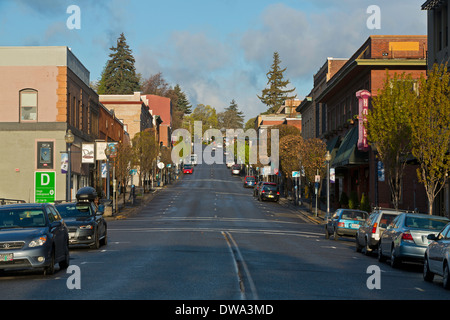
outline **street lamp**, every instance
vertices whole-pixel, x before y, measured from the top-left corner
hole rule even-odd
[[[66,133],[65,138],[66,145],[68,156],[68,164],[66,176],[66,201],[71,201],[71,146],[74,141],[74,137],[75,138],[70,129],[68,129]]]
[[[109,161],[111,153],[111,150],[109,146],[107,146],[104,151],[107,159],[107,169],[106,186],[106,197],[108,201],[110,198],[110,183],[109,166]]]
[[[330,213],[330,167],[331,155],[329,151],[327,151],[325,157],[325,158],[327,165],[327,217],[329,217]]]
[[[377,158],[378,152],[378,146],[376,142],[372,142],[371,145],[372,150],[374,155],[374,207],[378,207],[378,162]]]

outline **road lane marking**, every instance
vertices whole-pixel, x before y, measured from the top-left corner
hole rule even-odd
[[[116,229],[108,228],[108,231],[117,232],[220,232],[224,230],[227,232],[240,233],[256,234],[261,233],[270,233],[276,235],[282,235],[287,236],[287,235],[303,237],[310,238],[316,238],[324,236],[321,233],[305,232],[293,230],[281,230],[265,229],[231,228],[227,229],[221,228],[207,228],[185,227],[172,227],[174,228],[166,227],[155,227],[151,228],[124,228]]]
[[[241,298],[247,300],[247,293],[245,289],[245,279],[249,283],[250,291],[253,300],[258,300],[258,297],[255,284],[254,283],[245,261],[241,253],[237,244],[232,236],[228,231],[226,232],[223,231],[221,232],[225,239],[229,248],[234,261],[236,270],[238,277],[241,290]]]

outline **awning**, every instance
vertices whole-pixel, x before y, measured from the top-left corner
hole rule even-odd
[[[338,150],[341,143],[341,136],[337,136],[327,141],[326,146],[326,150],[330,152],[331,156],[331,163],[333,162],[336,156]]]
[[[343,139],[337,152],[334,160],[331,165],[333,167],[342,167],[354,165],[360,165],[368,163],[368,152],[364,152],[357,149],[358,135],[358,127],[354,127],[350,130],[349,130]]]

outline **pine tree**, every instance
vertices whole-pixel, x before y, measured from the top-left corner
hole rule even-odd
[[[183,112],[183,114],[192,114],[191,105],[188,100],[185,93],[181,90],[181,87],[177,84],[176,84],[173,90],[173,91],[177,98],[176,100],[176,104],[175,108]]]
[[[228,107],[222,112],[218,114],[218,119],[220,128],[230,129],[234,129],[243,128],[244,122],[244,116],[242,112],[238,110],[238,106],[234,99],[230,102],[230,106]]]
[[[136,73],[136,70],[134,65],[135,61],[131,50],[126,42],[123,32],[118,39],[116,47],[111,47],[110,50],[112,51],[109,55],[110,59],[107,63],[102,73],[98,88],[98,94],[131,94],[136,91],[140,91],[139,77]]]
[[[268,80],[267,84],[269,87],[262,90],[262,95],[257,97],[265,104],[270,108],[265,113],[275,113],[285,100],[293,99],[296,98],[296,95],[290,96],[291,93],[295,91],[295,88],[289,90],[285,89],[291,82],[288,80],[284,80],[283,74],[286,70],[286,68],[282,69],[280,68],[281,61],[278,52],[274,52],[273,57],[273,63],[270,71],[266,75]]]

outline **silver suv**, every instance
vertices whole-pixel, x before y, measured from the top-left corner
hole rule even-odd
[[[387,227],[399,214],[408,211],[402,210],[396,210],[392,208],[382,208],[376,207],[372,213],[362,226],[357,231],[355,240],[356,244],[356,251],[360,253],[364,247],[365,249],[365,254],[371,254],[372,250],[377,249],[382,234]]]

